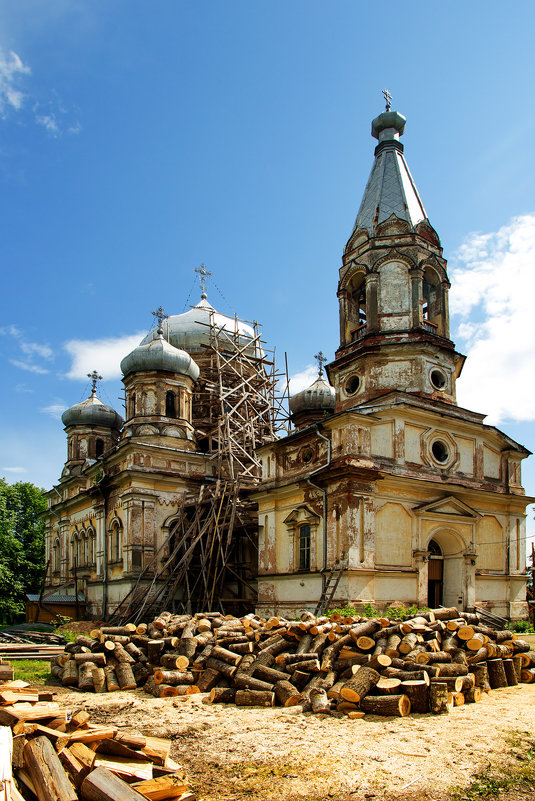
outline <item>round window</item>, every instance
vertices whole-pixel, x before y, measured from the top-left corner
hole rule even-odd
[[[431,446],[431,452],[435,460],[440,463],[444,463],[448,461],[450,453],[448,447],[443,441],[439,440],[435,440]]]
[[[302,451],[301,456],[301,458],[302,462],[306,464],[312,461],[314,454],[313,450],[310,448],[306,448]]]
[[[346,393],[349,395],[355,394],[358,390],[360,386],[361,382],[359,376],[352,376],[347,382],[345,388]]]
[[[446,377],[443,372],[437,369],[431,370],[430,378],[433,386],[437,389],[441,390],[445,388],[446,384]]]

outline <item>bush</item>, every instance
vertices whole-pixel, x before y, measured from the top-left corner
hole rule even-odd
[[[517,633],[535,633],[533,626],[529,620],[516,620],[510,622],[507,627],[510,630]]]

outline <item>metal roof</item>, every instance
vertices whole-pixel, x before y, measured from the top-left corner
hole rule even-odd
[[[69,603],[76,604],[76,596],[58,593],[43,597],[42,604],[46,605],[50,603]],[[26,594],[26,600],[33,602],[39,602],[40,594]],[[84,593],[78,592],[78,602],[84,603],[86,599]]]

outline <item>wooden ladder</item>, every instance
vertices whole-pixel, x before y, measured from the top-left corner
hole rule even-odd
[[[325,579],[321,595],[314,613],[317,616],[322,615],[328,608],[333,599],[339,583],[343,571],[346,567],[345,561],[339,561],[331,568],[328,574],[324,573],[323,575]]]

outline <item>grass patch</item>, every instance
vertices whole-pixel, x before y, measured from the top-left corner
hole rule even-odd
[[[493,799],[507,799],[509,794],[516,798],[519,792],[525,798],[535,796],[535,738],[531,732],[519,731],[512,734],[506,739],[510,749],[507,760],[500,765],[494,767],[490,765],[484,770],[474,775],[468,787],[455,790],[450,797],[450,801],[477,801],[482,798]]]
[[[13,660],[12,664],[14,668],[14,678],[28,682],[33,685],[46,684],[50,678],[51,680],[50,663],[48,660]]]

